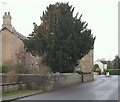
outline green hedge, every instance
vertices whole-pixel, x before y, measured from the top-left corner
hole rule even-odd
[[[98,68],[93,72],[97,72],[100,76],[101,73],[101,70],[102,69]]]
[[[79,74],[91,74],[91,72],[87,72],[75,71]]]
[[[91,72],[84,72],[81,74],[91,74]]]
[[[112,75],[120,75],[120,69],[106,69],[105,68],[104,73],[109,72],[111,76]]]

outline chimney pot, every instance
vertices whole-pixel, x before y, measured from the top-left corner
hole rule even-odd
[[[12,26],[11,23],[11,19],[12,19],[9,11],[8,14],[6,11],[3,17],[3,23],[2,28],[5,27]]]
[[[10,15],[10,12],[8,12],[8,15]]]
[[[7,15],[7,12],[5,12],[5,15]]]

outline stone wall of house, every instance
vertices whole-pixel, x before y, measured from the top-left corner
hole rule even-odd
[[[0,34],[2,34],[2,48],[1,46],[2,50],[2,64],[14,66],[17,62],[19,57],[23,58],[24,54],[24,45],[22,41],[16,36],[8,30],[7,29],[3,29],[5,30],[2,30]]]
[[[25,54],[25,66],[28,72],[31,73],[35,70],[38,71],[39,69],[41,60],[40,57],[38,57],[32,56],[32,54],[28,52]]]
[[[37,74],[44,74],[53,73],[50,67],[44,64],[43,64],[41,60],[42,60],[42,57],[35,56],[37,57],[33,56],[32,55],[32,54],[28,52],[25,54],[25,60],[26,58],[25,62],[25,66],[27,70],[28,73]]]
[[[89,50],[91,51],[80,60],[80,64],[82,68],[82,71],[85,72],[93,72],[93,50]]]
[[[39,69],[40,65],[39,67],[40,60],[41,62],[40,58],[32,56],[30,53],[26,52],[24,48],[24,44],[23,41],[14,34],[8,30],[6,29],[4,29],[0,31],[0,65],[6,65],[10,66],[9,70],[10,69],[13,67],[19,62],[25,63],[25,65],[26,69],[31,70],[31,69],[35,69],[35,70]]]

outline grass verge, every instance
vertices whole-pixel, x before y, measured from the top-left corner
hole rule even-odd
[[[0,96],[5,96],[17,94],[19,94],[29,93],[40,92],[45,92],[41,90],[28,90],[26,91],[20,91],[12,92],[8,93],[0,94]]]

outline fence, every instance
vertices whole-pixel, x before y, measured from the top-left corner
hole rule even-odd
[[[18,91],[18,84],[16,83],[3,83],[0,85],[0,89],[2,89],[2,93],[5,93]]]

